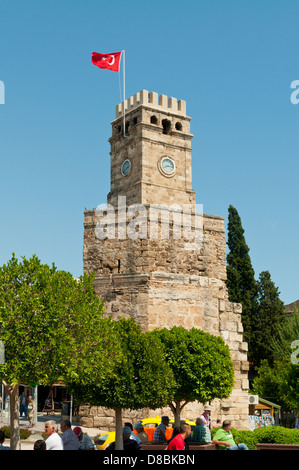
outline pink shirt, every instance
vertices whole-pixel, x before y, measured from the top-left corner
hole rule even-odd
[[[203,419],[204,423],[205,426],[208,427],[209,427],[210,422],[209,419],[209,415],[206,415],[204,412],[201,416],[201,419]]]

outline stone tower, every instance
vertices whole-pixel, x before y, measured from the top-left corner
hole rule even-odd
[[[144,330],[174,326],[195,327],[222,337],[229,347],[235,371],[235,384],[230,398],[226,400],[215,400],[212,404],[213,409],[212,418],[231,419],[236,428],[248,429],[248,377],[247,344],[243,340],[240,305],[229,302],[226,284],[226,247],[224,218],[202,214],[195,202],[195,194],[192,188],[190,118],[186,114],[186,102],[143,90],[116,107],[116,116],[112,123],[111,152],[111,188],[107,198],[107,206],[85,211],[83,263],[84,272],[96,272],[95,291],[104,299],[105,311],[116,319],[121,316],[132,317]],[[100,409],[91,412],[85,409],[81,421],[82,425],[113,427],[113,418],[106,410]],[[195,419],[203,407],[196,402],[184,408],[184,418]],[[143,410],[133,418],[146,417]],[[125,109],[125,123],[123,117],[123,105]],[[157,410],[148,413],[155,415]]]

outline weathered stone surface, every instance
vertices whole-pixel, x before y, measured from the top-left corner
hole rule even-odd
[[[165,327],[170,328],[175,325],[187,328],[196,327],[223,338],[230,349],[235,371],[235,385],[229,400],[214,400],[212,418],[232,419],[236,428],[248,429],[248,407],[247,344],[243,340],[243,327],[241,321],[241,305],[229,302],[226,284],[226,243],[223,217],[202,214],[200,230],[195,232],[195,195],[192,186],[190,118],[186,116],[185,105],[180,112],[172,100],[170,105],[155,105],[157,99],[144,90],[127,101],[127,113],[128,133],[124,139],[122,131],[122,119],[117,110],[116,119],[112,122],[111,153],[111,190],[108,196],[108,203],[113,206],[112,217],[107,223],[107,233],[115,233],[115,238],[98,239],[107,213],[95,209],[84,212],[84,232],[83,265],[84,272],[95,272],[95,290],[104,301],[106,315],[111,315],[116,319],[121,317],[132,318],[144,331]],[[178,205],[189,204],[192,208],[192,230],[198,237],[195,244],[182,235],[183,231],[175,223],[178,211],[169,211],[169,225],[165,223],[165,211],[156,219],[151,217],[155,212],[152,207],[165,202]],[[79,414],[87,421],[108,429],[114,426],[114,411],[99,408],[88,413],[85,407]],[[134,412],[126,410],[124,415],[134,421],[143,417],[166,413],[171,414],[170,410],[166,408],[162,410],[141,410]],[[171,156],[176,168],[171,178],[161,172],[160,163],[165,154]],[[203,404],[193,403],[185,406],[183,417],[194,419],[203,411]],[[119,196],[126,196],[126,204],[143,204],[136,212],[124,211],[119,204]],[[131,171],[125,178],[120,170],[125,159],[131,159]],[[139,238],[128,238],[128,227],[139,231]],[[170,132],[164,133],[163,120],[170,121]],[[168,229],[168,238],[160,237]],[[133,223],[140,214],[139,224]],[[149,105],[146,97],[153,100]]]

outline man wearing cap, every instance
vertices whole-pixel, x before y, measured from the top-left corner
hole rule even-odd
[[[74,428],[73,431],[75,433],[79,440],[79,449],[77,450],[95,450],[94,447],[94,445],[92,441],[88,435],[84,434],[81,427],[78,426]]]
[[[130,427],[128,426],[124,426],[123,431],[123,442],[124,450],[129,451],[142,450],[141,446],[139,444],[135,439],[131,439],[130,437],[132,432]],[[115,449],[115,442],[113,442],[104,450],[109,451],[114,451]]]
[[[166,428],[168,427],[169,423],[169,417],[167,416],[163,416],[162,418],[162,422],[157,426],[154,432],[153,441],[158,442],[165,442],[167,441],[166,436]]]
[[[136,430],[138,434],[138,438],[139,438],[141,443],[144,444],[148,444],[148,436],[141,422],[139,422],[134,425],[134,429]]]
[[[202,415],[199,417],[204,421],[204,425],[210,429],[210,418],[212,407],[209,405],[205,405],[204,407],[204,411]]]

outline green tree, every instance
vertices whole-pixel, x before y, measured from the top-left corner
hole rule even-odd
[[[285,323],[286,317],[284,303],[280,300],[278,288],[277,288],[272,280],[269,271],[263,271],[259,276],[258,305],[258,309],[255,321],[255,325],[252,327],[251,340],[253,347],[255,362],[255,364],[259,365],[262,359],[267,359],[270,365],[273,365],[274,358],[273,343],[279,336],[279,332]]]
[[[285,410],[299,411],[299,365],[292,363],[289,356],[288,360],[274,361],[273,365],[270,366],[267,360],[262,360],[258,370],[258,375],[253,379],[252,390],[253,392],[278,404]]]
[[[258,374],[253,383],[254,392],[272,400],[280,405],[286,410],[290,410],[299,411],[299,343],[299,312],[296,308],[293,313],[284,320],[278,327],[277,334],[272,338],[271,343],[273,361],[270,366],[268,360],[262,360],[258,369]]]
[[[291,364],[287,371],[285,380],[283,384],[282,391],[284,394],[290,410],[294,411],[299,412],[299,361]],[[297,359],[299,352],[297,348]]]
[[[271,339],[271,343],[274,359],[278,361],[288,360],[293,353],[292,342],[299,340],[299,310],[295,308],[293,313],[291,315],[287,315],[284,321],[279,324],[278,326],[276,335]]]
[[[168,403],[175,417],[175,426],[179,425],[181,412],[185,405],[190,402],[197,400],[202,403],[218,398],[226,398],[230,395],[234,381],[234,374],[233,367],[228,346],[226,345],[221,337],[217,337],[195,328],[188,330],[182,327],[174,327],[169,330],[165,328],[160,330],[153,330],[150,334],[159,338],[163,346],[165,357],[173,372],[176,384],[173,399]]]
[[[252,393],[256,394],[269,400],[281,406],[285,409],[288,407],[286,397],[282,395],[283,384],[286,379],[286,368],[290,365],[287,365],[280,361],[275,361],[271,367],[267,360],[263,359],[257,369],[257,373],[252,383],[252,387],[251,389]]]
[[[228,243],[229,252],[227,255],[227,283],[229,298],[230,302],[242,303],[242,321],[244,329],[244,340],[249,344],[248,358],[253,363],[255,358],[254,353],[253,333],[255,329],[257,314],[257,305],[258,285],[255,279],[255,274],[252,265],[249,253],[249,248],[246,242],[242,225],[241,219],[236,209],[230,204],[228,211]]]
[[[115,410],[116,424],[116,450],[123,450],[122,427],[122,409],[130,409],[137,410],[143,408],[156,408],[166,405],[172,396],[175,385],[172,372],[163,357],[163,350],[158,338],[153,337],[148,333],[143,333],[138,325],[131,319],[122,318],[117,321],[111,321],[111,335],[114,339],[116,348],[119,354],[111,367],[111,373],[107,380],[102,380],[101,370],[90,370],[82,376],[84,383],[79,380],[70,386],[75,397],[82,400],[90,405],[104,406]],[[97,355],[99,362],[103,359]]]
[[[20,444],[19,437],[19,425],[18,392],[20,383],[32,384],[41,381],[48,386],[58,380],[75,380],[78,375],[78,370],[91,367],[93,349],[102,350],[105,356],[105,343],[108,337],[104,327],[100,325],[103,310],[102,303],[93,291],[93,278],[86,275],[75,281],[70,273],[57,270],[54,264],[50,267],[42,263],[35,255],[28,259],[24,257],[20,263],[13,254],[11,260],[0,268],[0,338],[5,348],[5,364],[0,366],[0,379],[5,386],[10,399],[11,449],[18,449]],[[104,374],[106,363],[101,367]]]

